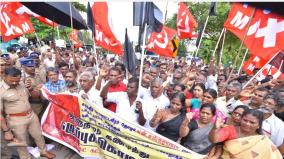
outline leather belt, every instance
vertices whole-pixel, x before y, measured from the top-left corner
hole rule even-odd
[[[31,114],[32,113],[32,109],[27,110],[29,111],[19,113],[9,114],[7,114],[11,117],[12,117],[15,116],[13,117],[18,116],[27,116]]]

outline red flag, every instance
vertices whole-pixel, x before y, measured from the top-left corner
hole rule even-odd
[[[50,20],[35,13],[30,10],[30,9],[18,2],[12,2],[16,4],[13,5],[15,6],[14,9],[15,10],[17,14],[22,15],[28,16],[29,17],[33,17],[40,21],[41,22],[52,27],[54,27],[58,26],[58,24]]]
[[[254,8],[249,6],[246,4],[234,3],[229,14],[227,21],[225,22],[224,27],[231,31],[238,37],[242,40],[246,34],[246,38],[244,43],[249,50],[252,55],[258,56],[268,61],[275,53],[284,48],[284,16],[282,16],[272,13],[268,10],[256,9],[253,17],[251,21],[250,26],[249,24],[250,18],[252,15]],[[249,27],[247,34],[246,33],[248,27]]]
[[[74,29],[73,29],[71,33],[70,31],[69,38],[72,42],[73,43],[75,48],[79,48],[83,46],[81,42],[79,41],[78,36],[78,31]]]
[[[249,59],[245,62],[244,62],[243,66],[243,70],[249,75],[253,75],[254,72],[252,72],[256,69],[259,69],[263,67],[266,63],[267,61],[257,56],[251,55]]]
[[[251,55],[251,56],[248,61],[245,62],[243,66],[243,70],[249,75],[253,75],[254,73],[254,69],[260,69],[264,67],[263,71],[261,71],[257,77],[258,80],[261,80],[265,78],[266,76],[271,75],[272,75],[274,79],[279,78],[283,78],[284,76],[284,55],[281,51],[269,64],[265,65],[269,60],[265,60],[257,56]]]
[[[260,79],[264,79],[266,76],[270,75],[273,76],[274,79],[280,78],[284,78],[284,53],[281,51],[269,62],[270,63],[264,66],[264,70],[258,75],[257,79],[262,80]],[[268,62],[267,60],[266,64]]]
[[[121,43],[116,38],[109,24],[109,20],[108,7],[107,2],[95,2],[92,7],[93,17],[94,17],[95,29],[95,43],[100,46],[118,55],[122,55],[123,53],[123,48]]]
[[[152,32],[152,33],[148,42],[147,46],[147,50],[154,52],[159,55],[162,56],[170,57],[174,57],[176,56],[176,52],[177,46],[174,46],[172,41],[174,37],[177,33],[176,31],[172,29],[165,26],[164,26],[161,32],[160,33]]]
[[[16,14],[14,7],[18,4],[16,3],[8,3],[10,2],[4,3],[2,2],[0,5],[0,12],[1,28],[1,32],[3,41],[6,42],[20,36],[24,34],[30,33],[34,31],[34,29],[30,21],[29,17],[22,15]]]
[[[179,39],[193,38],[192,37],[194,36],[193,32],[196,27],[197,27],[197,23],[196,21],[190,12],[185,3],[181,2],[180,1],[177,17],[177,31]]]

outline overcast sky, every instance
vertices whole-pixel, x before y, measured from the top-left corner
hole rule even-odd
[[[119,41],[124,42],[125,30],[126,27],[131,41],[137,41],[138,37],[138,27],[134,26],[133,25],[133,2],[131,1],[125,1],[119,0],[117,1],[112,1],[108,2],[109,12],[112,19],[112,26],[114,34],[115,34]],[[177,14],[178,6],[178,2],[176,1],[170,1],[168,2],[167,13],[167,19],[172,17],[176,12]],[[166,1],[161,1],[159,2],[154,2],[161,10],[162,11],[164,15],[165,14],[167,3]],[[84,3],[87,7],[87,1],[80,1],[80,3]],[[86,20],[86,14],[82,13],[84,19],[85,18]],[[93,2],[91,2],[92,6]]]

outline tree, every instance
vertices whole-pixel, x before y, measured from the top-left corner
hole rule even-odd
[[[208,63],[210,58],[213,52],[225,21],[226,21],[228,13],[230,9],[230,3],[226,2],[218,2],[216,11],[218,16],[213,16],[209,17],[208,23],[203,38],[201,45],[198,52],[198,56],[202,57]],[[228,31],[227,30],[225,41],[223,52],[222,61],[223,64],[226,64],[230,62],[233,62],[236,57],[241,41],[238,38]],[[209,12],[210,4],[209,2],[186,2],[187,6],[188,6],[190,11],[195,18],[198,23],[198,27],[197,32],[202,26],[204,24]],[[166,26],[171,28],[176,29],[176,23],[177,15],[175,14],[172,18],[166,21]],[[180,48],[186,48],[186,44],[191,40],[186,38],[185,40],[181,40],[180,44]],[[244,56],[245,49],[242,49],[240,57]],[[242,58],[238,58],[237,64],[240,64]],[[183,53],[184,55],[184,50],[179,50],[179,54]]]

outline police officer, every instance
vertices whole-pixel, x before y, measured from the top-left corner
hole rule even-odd
[[[3,85],[0,89],[1,95],[0,93],[0,97],[1,125],[2,130],[4,133],[4,135],[11,136],[21,141],[26,142],[26,138],[27,134],[31,135],[35,141],[35,142],[39,149],[41,157],[53,158],[56,156],[52,153],[46,151],[46,147],[44,139],[41,133],[40,123],[38,118],[31,108],[31,106],[28,100],[29,99],[29,95],[34,96],[32,95],[39,93],[32,88],[31,83],[26,83],[26,86],[20,82],[21,78],[21,71],[14,67],[10,67],[5,69],[5,73]],[[27,150],[27,146],[16,147],[21,159],[31,159],[31,157]],[[4,114],[6,115],[6,118],[3,118]]]
[[[34,89],[38,91],[36,92],[39,92],[39,87],[37,87],[45,82],[44,78],[43,80],[37,72],[36,74],[35,67],[35,60],[29,57],[30,58],[24,58],[20,60],[23,70],[22,75],[22,79],[23,83],[29,83],[32,87]],[[41,112],[43,111],[43,107],[41,103],[41,95],[39,94],[37,94],[37,96],[34,95],[29,98],[29,101],[34,112],[40,117]]]

